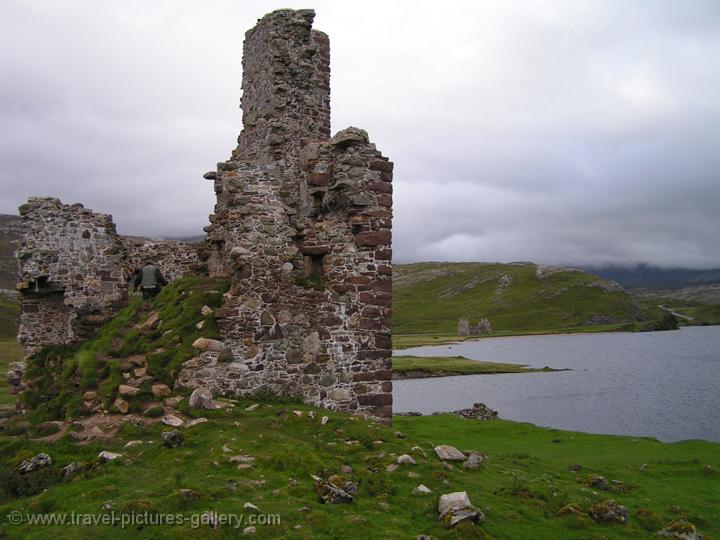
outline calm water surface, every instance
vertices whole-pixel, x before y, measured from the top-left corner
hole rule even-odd
[[[394,381],[394,411],[419,411],[425,413],[454,410],[471,406],[475,402],[482,402],[499,411],[500,417],[550,427],[588,432],[652,436],[666,442],[697,438],[720,442],[720,327],[688,327],[676,331],[641,333],[613,333],[492,338],[446,346],[422,347],[405,350],[398,353],[422,356],[448,356],[461,355],[472,359],[573,369],[565,372],[462,376]]]

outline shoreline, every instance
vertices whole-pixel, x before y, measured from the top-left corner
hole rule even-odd
[[[470,341],[478,341],[487,339],[513,337],[526,337],[552,335],[579,335],[613,333],[631,333],[662,332],[671,330],[650,330],[646,331],[623,329],[624,324],[607,325],[592,327],[585,329],[573,329],[565,328],[554,330],[523,331],[515,332],[499,332],[487,335],[459,336],[452,334],[393,334],[393,352],[400,351],[412,348],[460,344]],[[701,326],[720,326],[720,325],[680,325],[676,330],[688,327]]]
[[[423,370],[399,371],[393,371],[393,380],[405,380],[431,378],[441,377],[460,376],[485,375],[519,374],[524,373],[545,373],[554,372],[571,371],[571,368],[555,368],[546,367],[542,368],[529,368],[523,371],[505,371],[501,370],[497,371],[477,372],[468,371],[466,372],[456,372],[440,370],[434,371]]]
[[[469,359],[463,356],[432,356],[392,355],[392,378],[395,380],[453,376],[486,375],[567,371],[567,368],[557,369],[546,366],[539,368],[521,364],[493,362]]]

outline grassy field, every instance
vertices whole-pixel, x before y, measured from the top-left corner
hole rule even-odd
[[[15,339],[19,324],[19,316],[20,312],[19,299],[0,293],[0,340],[5,339]]]
[[[699,441],[665,444],[649,439],[582,434],[552,430],[500,420],[482,422],[449,415],[396,418],[392,428],[295,403],[264,403],[252,412],[244,410],[251,402],[243,401],[227,412],[185,410],[186,417],[204,415],[210,421],[182,430],[185,442],[177,449],[164,448],[159,442],[162,424],[138,427],[127,421],[115,439],[81,445],[65,438],[52,442],[0,435],[0,536],[8,538],[37,539],[132,538],[238,538],[252,511],[242,509],[247,501],[257,506],[264,515],[279,516],[280,524],[257,526],[255,538],[412,538],[422,533],[438,538],[551,539],[623,539],[646,538],[679,516],[691,520],[709,540],[720,536],[720,445]],[[142,513],[182,515],[188,522],[182,525],[145,526],[129,525],[44,526],[8,523],[10,512],[41,514],[59,514],[70,512],[117,516],[118,520]],[[436,518],[439,494],[467,490],[472,502],[486,514],[486,523],[446,532]],[[342,476],[359,484],[354,503],[342,505],[320,504],[310,475],[322,477],[339,473],[342,465],[353,468]],[[488,459],[479,469],[445,468],[432,451],[438,443],[484,452]],[[591,505],[612,498],[629,509],[627,525],[596,524],[586,513]],[[192,525],[208,509],[223,514],[244,514],[245,523],[238,529],[226,523],[213,532],[207,525]],[[20,462],[43,450],[52,457],[54,465],[41,474],[20,475],[13,470]],[[75,460],[87,465],[86,470],[66,480],[58,477],[57,470]],[[124,454],[117,461],[99,465],[94,458],[103,449]],[[238,453],[255,458],[251,468],[240,470],[228,458]],[[413,454],[417,464],[386,470],[403,453]],[[608,479],[606,490],[588,487],[583,481],[596,474]],[[560,516],[560,509],[573,502],[581,513]],[[422,483],[434,492],[429,495],[414,495],[411,490]],[[129,440],[142,440],[143,444],[124,449]],[[324,426],[319,419],[326,414],[330,419]],[[583,466],[578,472],[570,469],[575,463]]]
[[[410,378],[455,375],[490,374],[542,372],[556,371],[548,367],[544,368],[530,368],[524,365],[471,360],[461,356],[447,357],[424,357],[404,355],[392,357],[392,368],[394,376]]]
[[[459,318],[468,318],[472,324],[484,317],[489,319],[494,336],[516,333],[580,330],[592,328],[597,321],[592,318],[600,316],[608,322],[599,324],[620,324],[633,321],[643,313],[636,301],[618,286],[582,271],[559,269],[545,271],[530,263],[513,264],[463,263],[418,263],[407,265],[396,265],[394,269],[393,294],[393,332],[395,336],[410,334],[456,334]]]
[[[165,448],[160,442],[161,432],[168,429],[153,415],[141,413],[152,396],[146,380],[136,398],[129,398],[130,415],[109,415],[119,428],[114,437],[101,427],[95,434],[107,439],[76,442],[71,435],[80,425],[71,421],[88,413],[81,402],[82,393],[91,389],[111,412],[122,377],[124,356],[146,354],[149,373],[158,381],[171,383],[178,366],[193,354],[190,343],[199,336],[213,337],[217,330],[212,315],[200,315],[202,305],[218,306],[227,282],[187,277],[164,289],[151,305],[134,300],[93,338],[72,348],[50,350],[30,360],[27,373],[34,387],[25,393],[26,403],[34,409],[26,416],[11,418],[0,433],[0,538],[237,538],[258,512],[276,522],[272,525],[257,523],[255,538],[411,538],[424,533],[435,538],[552,539],[611,539],[652,537],[653,533],[680,516],[695,522],[707,540],[720,535],[720,445],[701,441],[667,444],[648,439],[570,433],[499,420],[484,423],[450,415],[396,418],[393,428],[296,403],[264,400],[239,402],[229,410],[191,410],[185,400],[175,407],[184,420],[204,416],[210,421],[180,430],[185,440],[179,448]],[[485,524],[446,531],[436,519],[439,494],[467,490],[473,503],[487,515]],[[319,501],[311,474],[323,478],[337,473],[359,485],[354,502],[346,505],[325,505]],[[486,453],[488,460],[477,470],[444,466],[432,451],[438,443]],[[592,505],[612,498],[629,509],[627,525],[596,524],[587,514]],[[71,511],[97,521],[83,526],[32,525],[27,515],[66,515]],[[39,452],[49,453],[52,466],[22,475],[17,465]],[[224,523],[212,531],[202,516],[208,510],[245,519],[239,528]],[[160,519],[160,515],[187,520],[175,525],[138,525],[137,519]],[[3,363],[20,353],[15,343],[3,341]],[[122,457],[108,464],[95,459],[101,450],[120,452]],[[49,418],[61,419],[64,430],[46,438]],[[392,469],[399,455],[411,454],[417,463]],[[603,490],[584,482],[595,474],[608,479]],[[81,472],[63,478],[62,467],[79,461]],[[467,369],[466,359],[448,358],[440,361],[459,369]],[[431,359],[406,358],[399,363],[416,368]],[[163,324],[140,328],[156,310]],[[241,469],[229,457],[243,455],[251,466]],[[431,495],[412,494],[421,483],[433,490]],[[563,515],[562,509],[572,503],[578,512]],[[494,369],[491,365],[473,362],[473,369]],[[6,387],[0,387],[0,399],[8,399]],[[257,506],[259,511],[243,508],[247,502]],[[116,520],[114,525],[96,522],[103,519]],[[126,448],[127,442],[140,440],[141,444]],[[162,402],[153,409],[172,406]],[[507,370],[523,367],[502,365]]]
[[[15,396],[10,393],[10,388],[5,376],[8,366],[10,362],[22,360],[24,356],[22,346],[13,339],[0,339],[0,405],[7,405],[15,402]]]

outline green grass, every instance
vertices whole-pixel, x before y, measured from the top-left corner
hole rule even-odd
[[[529,263],[513,264],[465,263],[418,263],[394,266],[393,301],[393,332],[395,337],[407,334],[435,334],[456,335],[459,318],[467,318],[474,324],[482,317],[490,319],[493,335],[575,330],[584,331],[595,328],[585,323],[593,316],[602,315],[612,320],[614,324],[632,323],[643,311],[632,297],[622,290],[586,272],[565,270],[538,277],[536,265]]]
[[[704,325],[702,324],[715,325],[720,324],[720,305],[701,305],[687,306],[683,305],[677,306],[672,304],[666,305],[668,308],[676,312],[693,318],[693,321],[680,321],[684,324],[691,325]]]
[[[0,339],[0,405],[7,405],[15,403],[17,397],[10,393],[10,386],[7,381],[5,376],[8,366],[12,362],[22,360],[24,355],[22,346],[13,339]]]
[[[97,390],[108,409],[117,396],[117,386],[123,382],[123,358],[133,355],[146,355],[148,371],[154,380],[171,386],[182,363],[196,355],[192,343],[199,337],[217,338],[217,326],[213,314],[204,316],[199,312],[204,305],[214,308],[222,304],[222,296],[229,286],[226,280],[195,277],[184,277],[165,287],[157,297],[150,302],[145,302],[134,296],[129,305],[108,322],[94,338],[74,346],[50,348],[29,359],[26,377],[30,387],[22,393],[25,404],[32,410],[31,417],[32,422],[72,417],[82,413],[81,394],[88,390]],[[159,312],[160,323],[155,328],[143,329],[137,328],[154,312]],[[130,401],[140,403],[151,399],[150,383],[146,382],[141,388],[143,392]],[[201,330],[195,327],[202,320],[204,324]]]
[[[695,523],[708,540],[720,534],[719,480],[720,445],[697,441],[663,444],[651,439],[581,434],[504,421],[473,421],[450,415],[396,418],[392,428],[345,415],[290,403],[265,402],[254,412],[243,411],[250,401],[242,401],[232,411],[197,411],[211,421],[182,431],[185,441],[179,449],[167,449],[158,443],[162,425],[138,427],[128,423],[112,441],[77,444],[65,438],[53,443],[0,435],[0,537],[34,539],[133,538],[238,538],[242,531],[221,525],[217,531],[191,525],[131,527],[95,525],[76,527],[12,525],[7,522],[9,512],[115,514],[138,512],[183,514],[187,518],[212,509],[220,513],[249,514],[241,508],[250,501],[264,513],[280,515],[280,525],[257,526],[256,538],[411,538],[424,533],[435,538],[552,539],[618,539],[651,538],[654,532],[681,514]],[[484,525],[447,532],[437,522],[437,496],[454,491],[468,491],[471,501],[488,516]],[[352,505],[323,505],[317,500],[310,475],[324,477],[338,472],[342,464],[353,467],[345,476],[360,486]],[[586,516],[557,516],[558,510],[572,501],[586,511],[592,503],[611,498],[628,507],[629,521],[625,526],[596,524]],[[489,458],[478,470],[445,469],[431,450],[438,443],[484,452]],[[70,480],[57,479],[56,471],[73,461],[92,464],[101,449],[122,452],[120,461],[96,466]],[[55,460],[51,470],[22,479],[13,470],[19,462],[43,450]],[[624,482],[608,491],[591,490],[582,483],[592,473]],[[418,464],[387,473],[384,468],[404,453],[413,453]],[[227,458],[237,453],[256,457],[252,469],[239,470]],[[412,495],[412,489],[422,482],[434,492],[429,496]],[[179,489],[192,489],[198,499],[181,498]],[[124,450],[123,446],[129,439],[150,442]],[[583,466],[577,474],[569,469],[576,462]],[[323,414],[331,418],[325,426],[319,422]],[[428,457],[411,450],[418,445]],[[394,430],[403,431],[405,438],[395,437]],[[222,452],[226,444],[233,452]],[[300,418],[292,411],[304,411]]]
[[[394,373],[407,376],[419,377],[453,375],[490,374],[513,373],[546,372],[555,370],[548,368],[530,368],[524,365],[471,360],[462,356],[446,357],[423,357],[406,355],[392,356],[392,369]]]
[[[8,296],[4,294],[0,294],[0,339],[15,339],[18,330],[20,310],[19,300],[17,298]]]

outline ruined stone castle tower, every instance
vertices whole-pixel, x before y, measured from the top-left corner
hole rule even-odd
[[[312,28],[313,10],[279,10],[265,16],[246,34],[243,59],[243,129],[230,158],[204,177],[214,183],[217,202],[197,261],[178,244],[170,250],[185,269],[202,265],[210,275],[230,277],[232,285],[222,308],[215,311],[224,344],[217,350],[206,350],[183,366],[177,384],[193,387],[206,386],[219,393],[242,395],[260,390],[301,396],[310,403],[387,420],[392,415],[391,350],[391,266],[392,164],[370,143],[366,131],[350,127],[330,138],[330,77],[328,36]],[[126,300],[122,261],[140,248],[129,249],[122,237],[117,237],[110,218],[48,199],[32,199],[25,213],[26,239],[20,256],[21,278],[24,282],[23,323],[26,344],[36,346],[82,338],[86,324],[105,320]],[[38,313],[62,312],[75,323],[57,327],[70,328],[73,335],[60,335],[38,323],[30,333],[28,323],[39,322]],[[48,211],[71,218],[44,232],[41,223]],[[54,282],[63,290],[52,303],[36,292]]]

